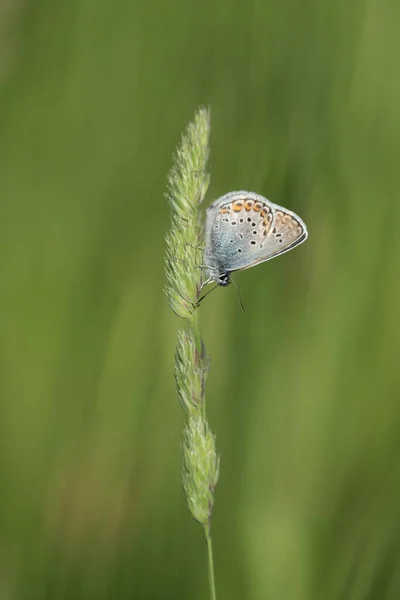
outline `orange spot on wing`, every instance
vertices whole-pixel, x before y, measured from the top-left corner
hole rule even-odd
[[[264,214],[264,219],[262,224],[265,228],[269,229],[271,224],[272,218],[272,214],[270,213],[266,213],[268,214]],[[261,214],[263,214],[262,212]]]
[[[224,208],[221,208],[219,212],[223,214],[225,214],[227,212],[227,208],[226,207],[222,207]]]
[[[252,209],[253,205],[253,201],[248,200],[248,201],[245,202],[245,209],[246,211],[250,211]]]
[[[262,204],[257,202],[256,204],[255,202],[253,209],[255,212],[259,212],[261,210],[262,206]]]
[[[242,210],[243,206],[242,202],[237,202],[233,204],[233,210],[236,212],[240,212]]]

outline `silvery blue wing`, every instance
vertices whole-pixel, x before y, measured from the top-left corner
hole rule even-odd
[[[299,216],[286,208],[276,205],[257,193],[244,191],[229,192],[221,197],[207,208],[205,264],[208,269],[209,280],[214,280],[220,285],[228,285],[230,281],[230,272],[246,269],[271,259],[292,249],[307,239],[308,234],[306,226]]]

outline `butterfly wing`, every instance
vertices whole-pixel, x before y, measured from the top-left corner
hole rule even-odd
[[[276,257],[293,249],[307,239],[308,235],[307,227],[300,217],[291,211],[280,206],[274,205],[274,218],[265,240],[256,245],[251,261],[246,265],[237,266],[235,270],[242,269],[246,269]]]
[[[307,239],[307,229],[303,221],[293,212],[272,203],[260,195],[250,192],[231,192],[221,198],[208,209],[207,216],[207,244],[206,257],[207,263],[219,272],[233,271],[246,269],[271,259],[292,249]]]

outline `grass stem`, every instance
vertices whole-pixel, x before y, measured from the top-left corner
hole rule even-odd
[[[202,273],[198,266],[203,264],[204,235],[200,207],[208,187],[209,179],[207,164],[209,149],[210,116],[208,110],[200,109],[182,137],[181,144],[175,154],[173,166],[169,175],[167,197],[171,210],[171,227],[166,237],[166,258],[165,262],[167,283],[166,292],[172,311],[186,322],[186,328],[179,329],[175,355],[175,376],[179,401],[187,415],[182,444],[182,481],[189,509],[192,515],[204,528],[207,546],[210,589],[210,600],[216,600],[214,568],[210,527],[214,498],[214,491],[219,477],[219,458],[216,453],[215,436],[211,433],[206,416],[205,385],[209,368],[209,361],[201,334],[199,315],[199,301],[202,279]]]
[[[208,526],[205,529],[205,534],[207,547],[208,561],[208,571],[209,579],[210,599],[212,600],[216,600],[215,576],[214,569],[213,551],[212,542],[211,532]]]

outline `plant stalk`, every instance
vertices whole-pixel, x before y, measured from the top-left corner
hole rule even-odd
[[[174,371],[179,401],[187,416],[184,430],[182,446],[182,481],[190,511],[195,520],[204,527],[207,546],[209,583],[211,600],[216,600],[214,566],[210,526],[216,486],[219,474],[219,458],[216,451],[215,438],[210,429],[206,416],[205,385],[209,368],[209,361],[201,334],[199,319],[199,297],[202,284],[200,266],[203,259],[201,248],[204,244],[204,232],[200,207],[209,183],[207,164],[209,149],[210,117],[208,109],[199,109],[182,137],[181,144],[174,155],[174,163],[168,178],[167,198],[171,209],[171,227],[166,237],[166,273],[167,281],[166,292],[172,311],[184,320],[185,326],[178,331]]]
[[[205,534],[207,547],[208,561],[208,570],[209,580],[210,596],[211,600],[216,600],[215,576],[214,571],[213,551],[211,534],[210,527],[206,526],[205,529]]]

